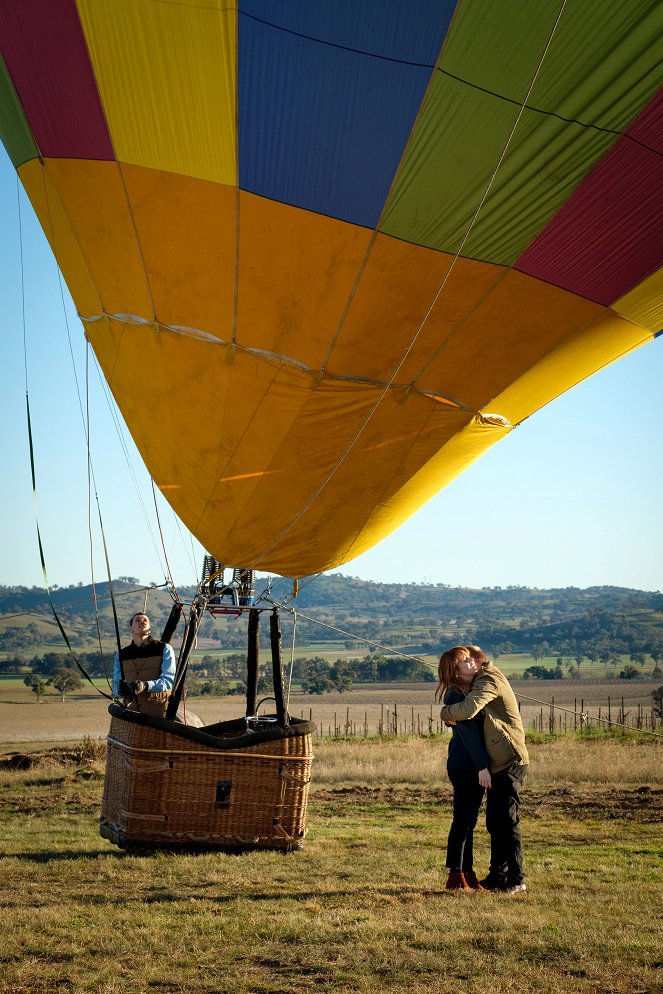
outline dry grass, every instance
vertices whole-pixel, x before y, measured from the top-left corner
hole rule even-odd
[[[529,743],[530,756],[529,783],[538,789],[561,783],[614,785],[640,783],[663,785],[663,742],[642,737],[608,739],[566,735],[541,744]],[[445,785],[447,780],[445,767],[448,736],[419,738],[411,737],[386,741],[343,741],[323,740],[315,743],[315,779],[318,784],[334,784],[344,782],[352,770],[352,781],[358,783],[397,783]]]
[[[30,771],[0,774],[0,831],[4,840],[0,884],[0,993],[9,994],[298,994],[322,990],[334,994],[456,994],[460,988],[467,994],[650,994],[661,989],[660,922],[661,850],[660,810],[661,746],[604,741],[579,743],[571,738],[533,746],[532,774],[525,792],[524,831],[530,893],[512,898],[446,893],[443,849],[450,816],[442,739],[317,743],[306,849],[293,856],[255,852],[237,858],[216,853],[127,855],[99,839],[96,822],[102,784],[96,745],[82,743],[69,757],[44,754]],[[486,867],[487,838],[477,831],[477,864]]]

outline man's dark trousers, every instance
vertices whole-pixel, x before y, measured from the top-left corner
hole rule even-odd
[[[492,785],[487,792],[486,827],[490,835],[491,845],[491,858],[489,875],[492,881],[505,883],[508,887],[524,883],[522,843],[520,824],[520,791],[528,769],[527,765],[514,764],[506,769],[491,775]]]

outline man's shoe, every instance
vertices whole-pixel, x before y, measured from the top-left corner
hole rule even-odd
[[[502,888],[502,892],[506,894],[524,893],[528,890],[525,883],[520,883],[518,884],[510,885],[506,885]]]
[[[507,885],[505,879],[500,878],[496,878],[488,874],[487,877],[479,882],[482,889],[490,891],[504,891]]]

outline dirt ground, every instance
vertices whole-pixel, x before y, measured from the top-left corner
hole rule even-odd
[[[644,824],[660,824],[663,820],[663,789],[644,785],[633,788],[617,788],[598,785],[592,789],[564,786],[545,791],[528,788],[522,792],[522,814],[534,818],[566,818],[608,820],[617,818]],[[451,789],[432,790],[425,787],[401,786],[370,787],[355,785],[349,787],[314,790],[316,805],[328,803],[336,812],[345,805],[351,807],[383,803],[390,806],[413,807],[437,805],[442,801],[451,802]]]

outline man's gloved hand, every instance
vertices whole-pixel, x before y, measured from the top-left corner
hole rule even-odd
[[[119,696],[123,697],[127,697],[131,695],[131,686],[128,682],[124,680],[120,680],[118,684],[118,690]]]
[[[139,694],[147,690],[147,682],[139,681],[132,684],[132,689],[135,694]]]

